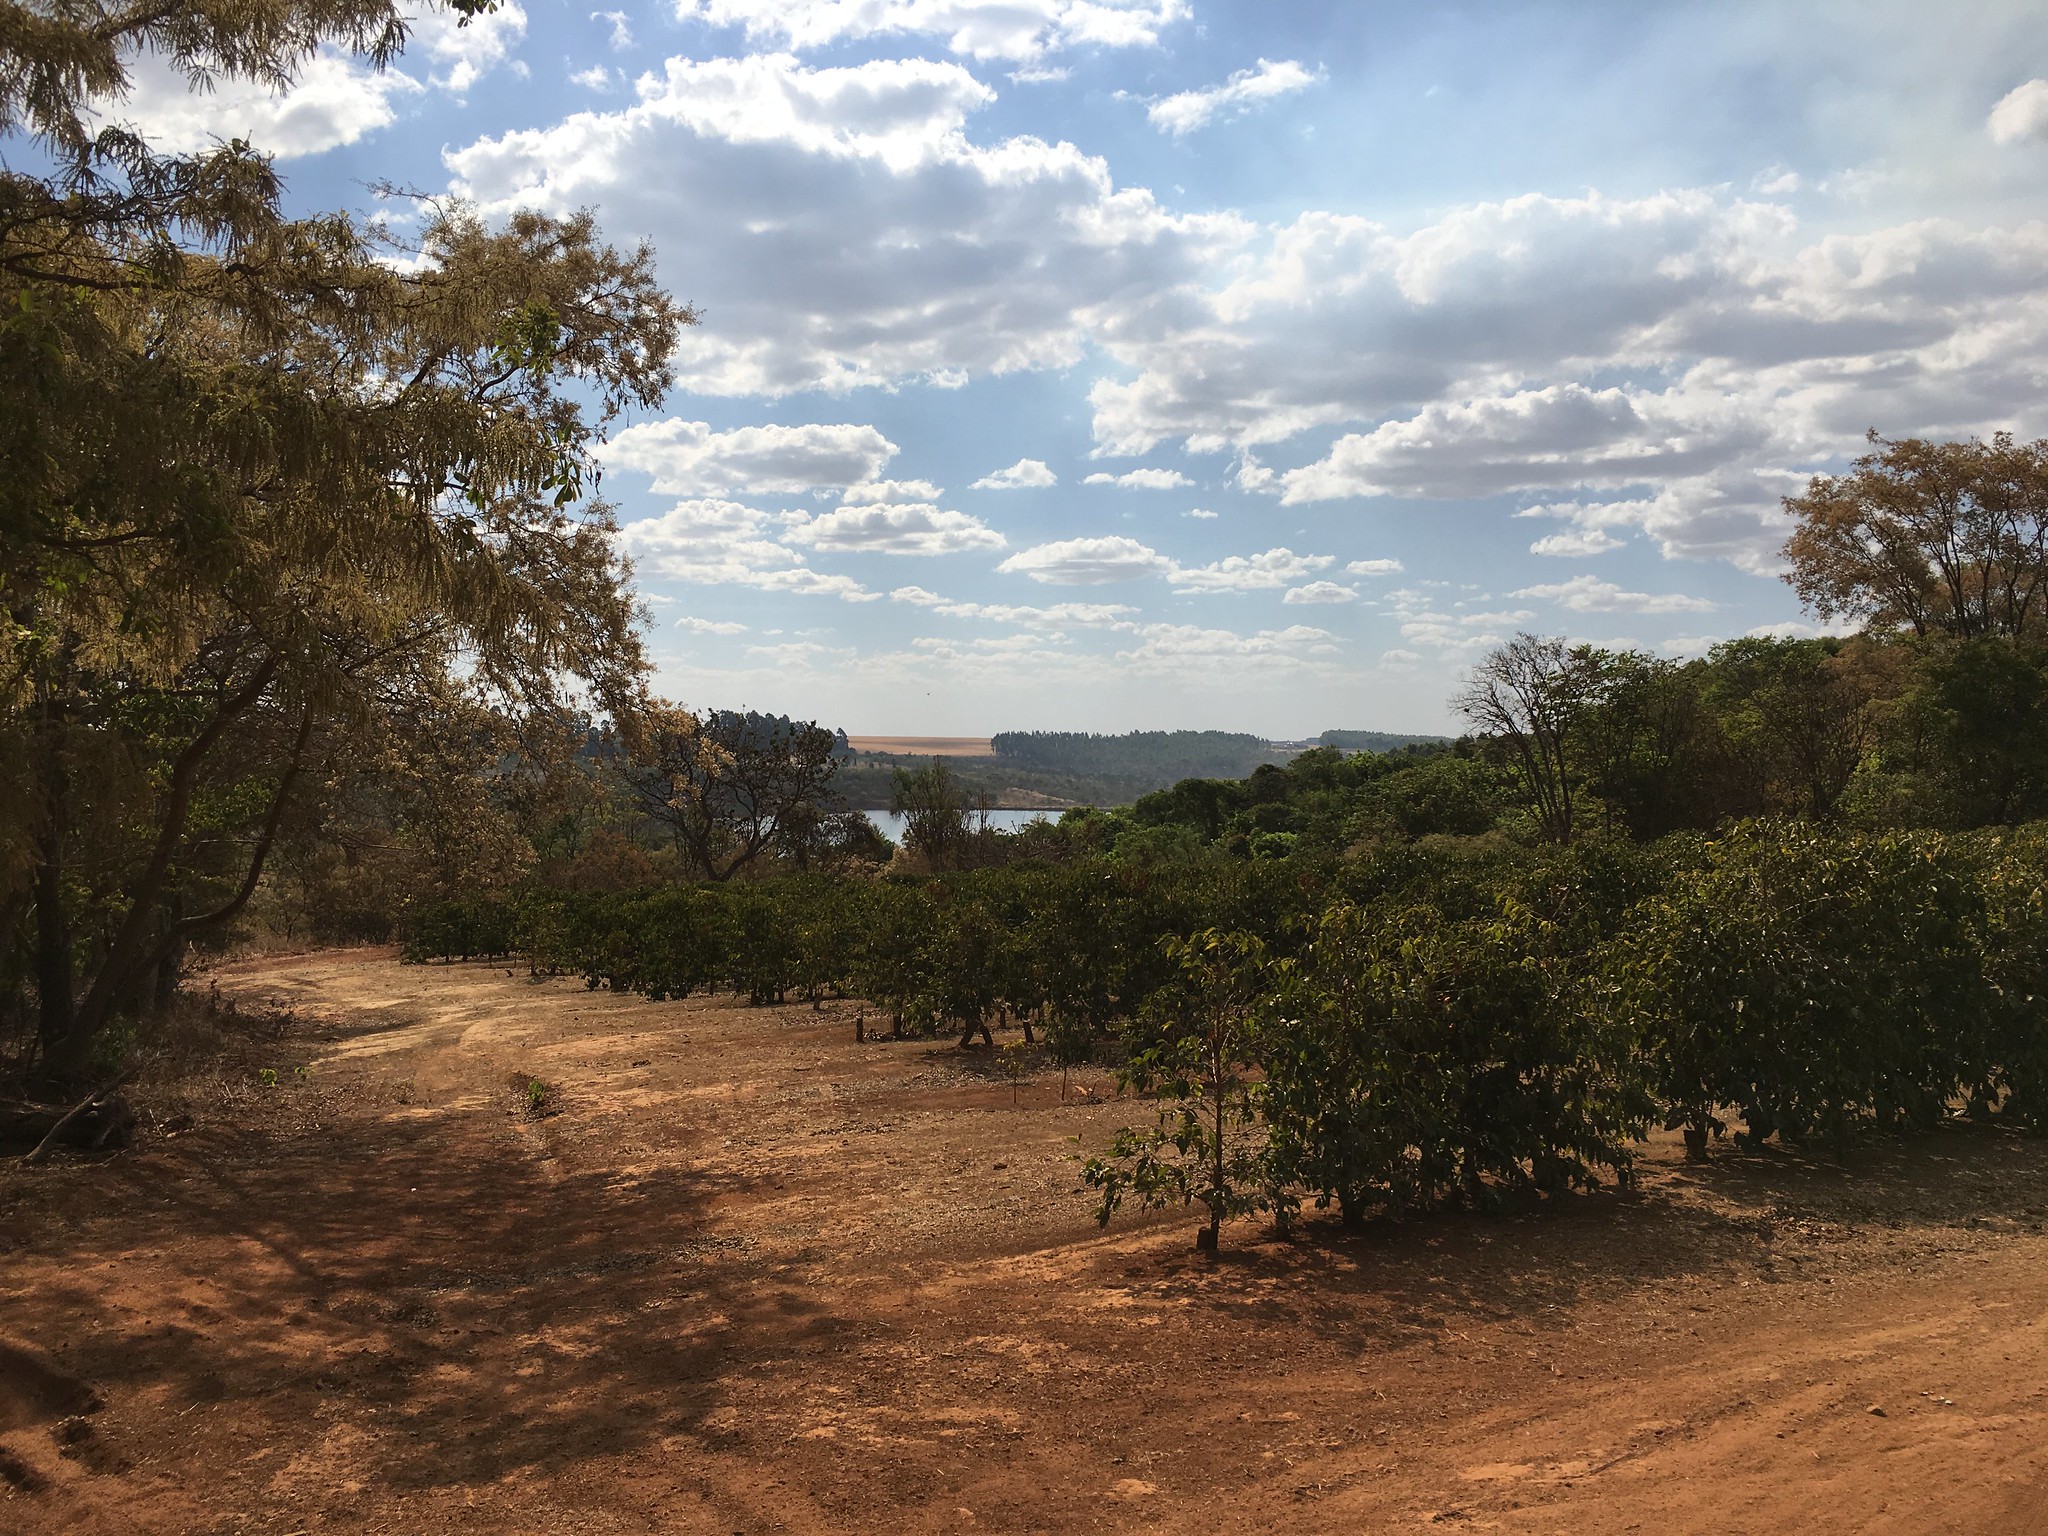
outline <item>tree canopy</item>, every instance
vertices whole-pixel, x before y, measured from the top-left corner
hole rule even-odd
[[[2040,639],[2048,625],[2048,440],[2021,445],[2005,432],[1983,440],[1935,443],[1917,439],[1885,440],[1872,432],[1873,451],[1858,459],[1847,475],[1814,478],[1804,494],[1784,500],[1799,524],[1785,546],[1789,580],[1804,603],[1825,619],[1846,618],[1875,629],[1906,629],[1922,637]]]
[[[15,783],[0,824],[7,962],[19,964],[20,922],[34,917],[35,981],[46,1064],[76,1070],[113,1012],[184,940],[239,909],[300,792],[382,737],[443,728],[452,712],[495,710],[502,721],[559,715],[577,700],[619,712],[637,695],[643,670],[630,591],[595,484],[593,442],[617,412],[662,398],[678,328],[696,318],[655,283],[651,252],[608,247],[589,218],[518,214],[494,226],[460,205],[423,203],[410,241],[345,213],[291,216],[269,159],[239,141],[196,155],[162,155],[115,120],[133,62],[150,52],[199,87],[220,76],[284,85],[317,47],[339,47],[381,67],[403,47],[404,17],[388,0],[234,0],[149,6],[60,3],[0,11],[0,132],[36,143],[47,169],[0,172],[0,638],[0,734]],[[475,736],[480,766],[505,748]]]

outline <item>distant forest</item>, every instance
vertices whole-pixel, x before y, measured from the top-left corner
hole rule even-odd
[[[1006,764],[1024,768],[1157,780],[1162,786],[1188,777],[1244,777],[1261,763],[1283,761],[1292,754],[1246,732],[1185,731],[1137,731],[1119,735],[1067,732],[1003,732],[992,737],[992,750]]]
[[[1119,806],[1187,779],[1243,779],[1263,765],[1285,764],[1296,751],[1248,733],[1185,730],[1132,732],[1119,735],[1073,732],[1002,732],[991,738],[994,757],[949,759],[950,770],[961,791],[974,803],[1016,808],[1070,804]],[[920,769],[927,760],[917,756],[860,752],[847,757],[834,781],[836,790],[855,808],[880,809],[890,805],[895,769]],[[1327,731],[1319,744],[1347,751],[1392,751],[1449,746],[1448,738],[1361,731]]]

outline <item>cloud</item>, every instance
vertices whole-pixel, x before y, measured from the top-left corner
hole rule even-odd
[[[942,489],[929,481],[913,479],[909,480],[874,480],[848,486],[842,494],[842,500],[848,504],[901,503],[932,503],[943,494]]]
[[[1464,498],[1562,486],[1622,486],[1705,471],[1769,441],[1766,425],[1725,409],[1725,403],[1675,391],[1635,393],[1616,387],[1597,391],[1575,382],[1487,398],[1431,404],[1415,417],[1337,439],[1324,459],[1282,475],[1283,503],[1377,496]]]
[[[1712,611],[1717,605],[1705,599],[1679,594],[1654,594],[1625,591],[1616,584],[1581,574],[1561,583],[1532,585],[1513,592],[1512,596],[1552,602],[1575,612],[1617,612],[1643,614]]]
[[[1267,101],[1308,88],[1321,77],[1320,72],[1311,72],[1298,62],[1259,60],[1254,68],[1234,72],[1223,85],[1175,94],[1155,102],[1147,109],[1148,120],[1162,131],[1178,138],[1206,126],[1220,114],[1230,117],[1240,116]]]
[[[1250,556],[1230,556],[1204,566],[1188,567],[1125,535],[1078,538],[1035,546],[1006,559],[997,569],[1003,573],[1027,575],[1040,582],[1083,585],[1156,577],[1168,577],[1177,593],[1241,592],[1284,589],[1297,584],[1334,564],[1334,556],[1300,555],[1283,546]],[[1294,598],[1290,602],[1326,601],[1330,598]],[[1333,585],[1326,582],[1313,584],[1319,588]]]
[[[2017,143],[2027,139],[2048,140],[2048,79],[2035,78],[2013,89],[1994,106],[1987,119],[1987,130],[1994,141],[2002,145]]]
[[[599,91],[610,90],[611,78],[609,67],[602,65],[595,65],[585,70],[572,72],[569,77],[572,83],[584,88]]]
[[[1544,536],[1533,541],[1529,547],[1533,554],[1552,557],[1588,557],[1622,547],[1623,542],[1600,528],[1581,528]]]
[[[1204,520],[1214,520],[1220,515],[1212,510],[1200,508],[1190,508],[1181,515],[1190,518]]]
[[[634,40],[628,13],[619,10],[590,12],[590,19],[609,23],[609,46],[616,51],[627,51],[632,45]]]
[[[1024,458],[1012,465],[995,471],[973,482],[972,489],[993,489],[1044,488],[1057,483],[1057,475],[1042,461]]]
[[[460,96],[488,71],[510,63],[516,73],[525,74],[525,67],[513,59],[513,51],[525,34],[528,19],[518,0],[502,0],[491,9],[466,18],[440,9],[427,10],[412,21],[406,49],[409,55],[423,56],[441,68],[430,77],[435,85]]]
[[[1396,558],[1376,558],[1353,561],[1347,564],[1345,568],[1346,572],[1353,575],[1370,575],[1374,576],[1396,574],[1403,572],[1405,567],[1402,561]]]
[[[1163,28],[1189,15],[1188,0],[675,0],[678,19],[744,28],[749,41],[773,40],[793,49],[813,49],[845,41],[897,34],[936,36],[954,53],[980,59],[1030,61],[1053,49],[1080,46],[1123,47],[1156,45]]]
[[[132,90],[126,99],[101,108],[108,121],[128,124],[162,150],[185,153],[201,151],[218,142],[239,137],[285,160],[349,145],[396,119],[396,101],[423,93],[421,83],[397,70],[374,71],[325,51],[306,62],[290,89],[274,94],[260,83],[221,77],[210,92],[193,91],[185,77],[153,55],[140,56],[130,66]]]
[[[1004,537],[973,516],[924,504],[895,504],[891,505],[843,506],[835,511],[794,524],[784,536],[784,541],[826,551],[844,551],[901,555],[931,556],[1003,548]]]
[[[872,426],[849,423],[787,426],[769,424],[715,433],[707,423],[671,418],[632,426],[614,435],[600,451],[607,465],[640,470],[653,476],[652,490],[660,494],[695,496],[739,491],[766,494],[838,489],[873,480],[897,453],[897,447]]]
[[[748,625],[735,621],[716,621],[695,617],[683,617],[677,621],[677,626],[692,633],[728,636],[746,632]]]
[[[1175,573],[1173,561],[1133,539],[1122,536],[1076,538],[1039,545],[1009,557],[996,568],[1001,572],[1026,575],[1044,584],[1095,585]]]
[[[1444,613],[1435,609],[1427,592],[1410,587],[1389,591],[1385,598],[1398,621],[1402,638],[1443,662],[1467,661],[1502,643],[1506,636],[1535,615],[1528,611]],[[1419,659],[1419,652],[1405,650],[1397,654],[1407,659]]]
[[[625,524],[619,534],[620,546],[640,569],[668,579],[700,584],[730,584],[801,595],[826,595],[857,602],[878,600],[882,594],[867,591],[859,582],[843,575],[818,572],[804,565],[802,556],[769,536],[774,519],[758,509],[724,499],[695,499],[678,502],[665,513]]]
[[[1090,473],[1082,483],[1089,485],[1104,485],[1125,488],[1160,490],[1184,488],[1195,483],[1176,470],[1159,468],[1139,468],[1116,476],[1105,472]]]
[[[1751,570],[1770,569],[1785,531],[1776,501],[1786,484],[1853,451],[1870,422],[1929,436],[2029,428],[2013,407],[2040,398],[2032,357],[2048,342],[2048,223],[1979,228],[1941,219],[1806,237],[1790,209],[1713,190],[1681,190],[1638,199],[1525,197],[1459,207],[1404,231],[1350,216],[1311,211],[1248,240],[1226,277],[1123,311],[1103,342],[1123,368],[1092,386],[1097,450],[1138,455],[1175,438],[1191,453],[1235,450],[1243,489],[1283,489],[1291,501],[1362,495],[1451,498],[1531,491],[1626,490],[1656,507],[1645,526],[1667,554],[1729,558]],[[1249,451],[1331,425],[1347,429],[1318,461],[1278,472]]]
[[[1326,580],[1320,580],[1287,591],[1282,600],[1284,604],[1319,604],[1352,602],[1360,596],[1357,589]]]
[[[1129,605],[1066,603],[1038,606],[991,604],[950,600],[917,586],[895,588],[889,595],[892,600],[926,608],[947,617],[974,618],[1021,625],[1028,628],[1105,627],[1122,624],[1139,611]]]
[[[781,666],[808,666],[820,660],[829,659],[842,663],[854,659],[858,652],[850,647],[833,647],[816,641],[794,640],[768,645],[753,645],[746,648],[747,654],[769,660]]]
[[[786,54],[695,62],[676,58],[638,82],[639,101],[615,110],[578,112],[548,127],[508,132],[445,153],[454,190],[494,217],[523,206],[561,214],[599,205],[613,239],[650,238],[672,291],[716,295],[716,313],[680,338],[678,386],[695,393],[734,396],[945,382],[1080,363],[1123,314],[1204,278],[1215,259],[1235,249],[1253,227],[1235,214],[1169,215],[1147,190],[1116,188],[1106,162],[1069,145],[1021,136],[982,146],[966,137],[966,121],[994,95],[959,64],[911,58],[812,70]]]
[[[992,91],[957,62],[908,58],[813,69],[789,54],[696,62],[677,58],[641,80],[637,102],[450,150],[453,187],[492,212],[601,206],[613,238],[650,237],[670,288],[717,300],[712,323],[685,334],[676,365],[682,390],[729,396],[944,384],[1103,360],[1089,394],[1097,449],[1136,457],[1172,441],[1195,453],[1231,452],[1238,488],[1303,500],[1349,496],[1611,498],[1643,503],[1637,528],[1667,554],[1771,570],[1786,531],[1778,496],[1857,449],[1864,428],[1937,436],[2043,428],[2038,358],[2048,354],[2048,222],[1986,228],[1933,218],[1866,228],[1803,229],[1793,208],[1724,187],[1677,189],[1637,198],[1524,196],[1458,205],[1401,225],[1313,209],[1273,225],[1230,214],[1179,214],[1071,144],[974,135]]]
[[[1200,568],[1173,567],[1170,578],[1176,590],[1191,592],[1243,591],[1284,588],[1334,564],[1334,556],[1298,555],[1286,547],[1277,547],[1255,556],[1232,556]]]
[[[1154,623],[1129,626],[1139,644],[1117,653],[1117,660],[1129,669],[1141,672],[1199,678],[1218,668],[1233,669],[1248,665],[1299,667],[1309,664],[1309,657],[1336,652],[1336,636],[1323,629],[1301,625],[1246,634],[1189,625]]]

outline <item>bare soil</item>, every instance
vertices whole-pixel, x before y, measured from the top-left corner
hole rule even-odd
[[[1284,1240],[1249,1222],[1228,1231],[1221,1260],[1197,1258],[1186,1213],[1094,1227],[1075,1162],[1142,1106],[1062,1100],[1056,1072],[1012,1085],[989,1052],[853,1038],[857,1004],[751,1010],[725,997],[656,1004],[478,964],[405,968],[380,951],[245,962],[218,977],[229,997],[290,1003],[296,1014],[241,1036],[219,1074],[144,1088],[146,1139],[135,1151],[0,1173],[0,1532],[41,1533],[1036,1531],[1968,1532],[2048,1532],[2048,1145],[1980,1130],[1864,1149],[1844,1163],[1730,1153],[1694,1170],[1660,1137],[1639,1190],[1343,1234],[1314,1222]]]
[[[849,736],[848,743],[853,751],[903,756],[987,758],[993,756],[992,738],[931,737],[913,736]]]

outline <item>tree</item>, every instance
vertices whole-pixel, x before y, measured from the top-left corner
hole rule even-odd
[[[1743,823],[1674,869],[1663,887],[1638,905],[1609,946],[1604,1008],[1642,1042],[1672,1129],[1684,1126],[1689,1156],[1703,1158],[1721,1106],[1735,1106],[1745,1118],[1747,1138],[1824,1136],[1839,1147],[1857,1123],[1926,1127],[1940,1121],[1951,1098],[1980,1084],[1997,1003],[1983,966],[1984,888],[1955,846],[1932,834],[1830,835],[1797,823]],[[2039,1030],[2039,1004],[2029,1000],[2033,1030]]]
[[[1196,1247],[1214,1254],[1223,1221],[1262,1209],[1288,1207],[1270,1175],[1260,1116],[1261,1085],[1256,1076],[1261,1010],[1270,963],[1264,943],[1252,934],[1206,929],[1184,939],[1170,937],[1163,946],[1173,969],[1169,983],[1150,999],[1140,1026],[1147,1038],[1122,1072],[1126,1086],[1153,1093],[1162,1101],[1158,1121],[1149,1129],[1126,1128],[1117,1134],[1107,1158],[1093,1159],[1083,1168],[1085,1181],[1102,1192],[1097,1221],[1105,1225],[1124,1199],[1134,1197],[1146,1208],[1200,1203],[1208,1214]]]
[[[609,713],[636,694],[643,665],[609,509],[589,499],[595,437],[619,410],[661,399],[678,328],[695,318],[654,283],[651,252],[607,248],[588,219],[517,214],[495,228],[459,206],[431,206],[409,247],[343,214],[287,219],[269,160],[239,142],[196,156],[163,156],[127,129],[93,127],[120,112],[130,62],[150,52],[198,84],[223,75],[282,85],[319,46],[341,47],[381,67],[402,46],[405,23],[391,0],[282,0],[252,7],[179,0],[132,10],[87,0],[0,14],[0,134],[33,138],[47,174],[0,170],[0,688],[0,757],[25,764],[25,792],[0,811],[4,912],[30,923],[44,1071],[75,1076],[112,1017],[182,944],[243,910],[301,797],[363,745],[434,725],[434,701],[457,693],[515,716],[561,712],[572,692]]]
[[[1903,781],[1905,818],[1908,823],[1958,828],[2016,824],[2048,814],[2048,653],[1992,639],[1924,647],[1889,718],[1890,729],[1878,756],[1887,776]]]
[[[1875,740],[1871,680],[1842,640],[1747,637],[1717,645],[1706,660],[1703,693],[1718,730],[1723,775],[1729,782],[1719,809],[1733,814],[1784,813],[1831,821],[1841,798]]]
[[[927,767],[913,771],[897,768],[892,775],[891,812],[904,818],[904,846],[909,853],[934,871],[955,868],[962,862],[970,841],[969,800],[943,759],[934,757]]]
[[[1699,678],[1693,669],[1639,652],[1588,651],[1587,710],[1572,757],[1585,787],[1632,836],[1648,840],[1688,825],[1711,824],[1711,816],[1701,815],[1700,784],[1709,727],[1699,696]]]
[[[1475,727],[1505,743],[1520,774],[1544,836],[1568,844],[1574,834],[1576,786],[1571,753],[1591,703],[1599,672],[1596,656],[1585,647],[1568,648],[1563,640],[1540,638],[1523,632],[1482,660],[1452,703]]]
[[[627,758],[626,781],[646,811],[669,828],[685,867],[703,878],[725,882],[779,843],[807,847],[837,804],[829,785],[839,763],[833,733],[815,724],[749,712],[714,710],[701,716],[657,700],[640,711],[639,746]]]
[[[1824,618],[1848,617],[1876,629],[1907,629],[1920,637],[2039,639],[2048,625],[2048,440],[2022,445],[2003,432],[1987,443],[1884,439],[1871,432],[1872,449],[1845,476],[1813,478],[1804,494],[1783,501],[1799,525],[1785,544],[1789,580],[1804,603]]]

